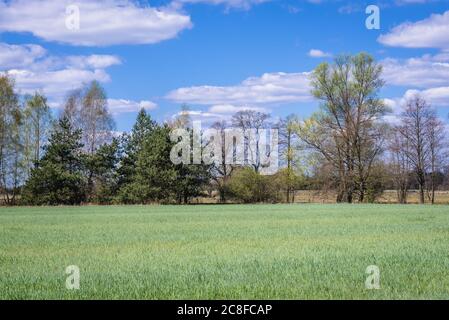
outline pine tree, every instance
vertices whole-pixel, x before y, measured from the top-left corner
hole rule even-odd
[[[142,204],[152,202],[168,202],[172,193],[173,187],[176,182],[176,171],[170,159],[170,152],[173,145],[169,137],[170,128],[166,126],[156,126],[144,138],[141,142],[141,148],[136,155],[135,167],[129,182],[120,190],[120,201],[126,203],[138,203]]]
[[[63,117],[55,127],[49,139],[48,145],[44,148],[45,154],[42,159],[38,162],[39,165],[31,171],[31,176],[24,187],[23,198],[25,203],[36,205],[72,205],[82,203],[86,198],[86,183],[83,170],[84,170],[82,150],[83,146],[81,142],[82,133],[81,130],[75,130],[67,117]]]
[[[114,138],[111,144],[105,144],[99,147],[97,151],[92,155],[86,155],[86,163],[87,171],[90,175],[90,178],[92,182],[93,190],[91,190],[91,198],[89,199],[96,203],[105,204],[111,203],[117,192],[118,186],[117,184],[118,180],[117,169],[120,159],[119,141]]]
[[[135,170],[137,162],[138,156],[143,147],[144,142],[157,126],[156,122],[152,120],[150,115],[143,109],[141,109],[137,117],[136,121],[130,134],[125,134],[122,138],[121,145],[123,156],[120,166],[118,170],[119,179],[118,183],[120,187],[131,182],[132,177],[135,175]]]

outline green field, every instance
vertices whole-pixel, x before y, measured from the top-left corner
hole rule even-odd
[[[449,299],[449,206],[349,205],[238,205],[206,206],[147,206],[24,208],[0,208],[0,299],[272,299],[425,299],[429,298]],[[78,265],[81,273],[80,290],[67,290],[65,268],[69,265]],[[365,289],[366,269],[370,265],[377,265],[381,271],[380,290]]]

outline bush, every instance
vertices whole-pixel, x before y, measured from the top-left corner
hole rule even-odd
[[[87,185],[82,175],[74,173],[67,172],[57,165],[51,164],[32,170],[32,174],[23,191],[22,200],[24,204],[33,205],[76,205],[80,204],[86,200],[86,191]]]
[[[228,186],[232,197],[236,200],[246,203],[269,202],[271,203],[280,201],[279,187],[278,180],[273,178],[273,176],[263,176],[256,172],[252,168],[246,167],[235,171],[230,180]]]

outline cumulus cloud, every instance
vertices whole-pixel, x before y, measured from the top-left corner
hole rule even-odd
[[[424,90],[408,90],[404,95],[404,100],[411,98],[416,95],[419,95],[432,105],[436,107],[449,107],[449,86],[445,87],[440,87],[432,88]]]
[[[89,56],[70,56],[65,59],[68,65],[79,68],[89,68],[102,69],[107,68],[111,66],[121,64],[121,60],[117,56],[107,55],[91,55]]]
[[[319,58],[330,57],[333,55],[330,53],[324,52],[318,49],[311,49],[308,53],[309,56],[315,58]]]
[[[18,68],[32,65],[37,59],[41,58],[46,54],[46,50],[42,47],[38,45],[31,44],[19,45],[12,45],[4,43],[0,43],[0,70],[3,69]]]
[[[137,112],[142,109],[149,110],[153,110],[157,108],[157,104],[151,101],[144,100],[140,101],[135,101],[123,99],[108,99],[108,104],[110,112],[114,115],[133,112]]]
[[[396,59],[388,58],[380,62],[384,67],[383,77],[386,81],[388,85],[392,85],[405,86],[417,88],[429,88],[439,86],[444,86],[449,85],[449,56],[445,54],[439,54],[434,56],[426,55],[417,58],[403,59]]]
[[[28,32],[47,41],[54,41],[73,45],[90,46],[101,46],[125,44],[151,44],[176,37],[180,31],[190,28],[192,24],[189,16],[169,9],[148,7],[144,7],[131,0],[78,0],[74,2],[70,0],[47,1],[43,0],[0,0],[0,32]],[[73,13],[65,10],[72,5],[76,5],[79,9],[79,28],[67,28],[66,21],[72,21]]]
[[[117,56],[103,55],[77,56],[69,56],[67,57],[50,55],[43,47],[35,45],[11,45],[4,43],[0,43],[0,73],[6,73],[15,79],[17,87],[22,94],[31,94],[37,91],[41,91],[49,97],[53,107],[58,104],[69,91],[79,88],[84,84],[95,80],[102,82],[106,82],[110,81],[110,77],[105,69],[113,65],[122,63]]]
[[[296,102],[306,102],[311,100],[310,89],[309,73],[267,73],[259,77],[252,77],[235,86],[199,86],[180,88],[173,91],[167,95],[167,99],[180,103],[196,104],[213,106],[214,105],[249,105],[253,106],[258,105],[269,105]]]
[[[387,98],[383,99],[384,103],[390,108],[392,112],[384,116],[384,120],[390,123],[394,124],[398,124],[400,121],[400,117],[401,113],[405,111],[405,107],[408,100],[415,98],[417,95],[426,100],[431,106],[436,108],[443,107],[449,107],[449,86],[445,87],[439,87],[422,90],[411,89],[406,91],[401,97],[391,98]],[[446,119],[441,119],[444,121]]]
[[[383,44],[388,46],[412,48],[441,48],[445,49],[449,48],[449,10],[442,14],[433,14],[428,18],[414,23],[408,22],[399,25],[391,30],[388,34],[382,35],[378,38],[378,41]]]
[[[55,100],[60,100],[67,92],[78,88],[84,84],[95,80],[102,82],[106,82],[110,81],[109,75],[103,70],[92,70],[70,69],[65,69],[52,71],[36,72],[28,70],[11,69],[5,72],[15,79],[18,88],[22,94],[31,94],[36,91],[41,91],[52,99]]]

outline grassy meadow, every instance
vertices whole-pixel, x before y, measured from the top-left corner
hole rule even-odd
[[[292,205],[256,205],[148,206],[0,208],[0,299],[389,299],[449,299],[449,206],[296,204]],[[380,267],[380,290],[365,289],[366,269],[370,264]],[[70,265],[80,266],[80,290],[67,290],[65,268]]]

